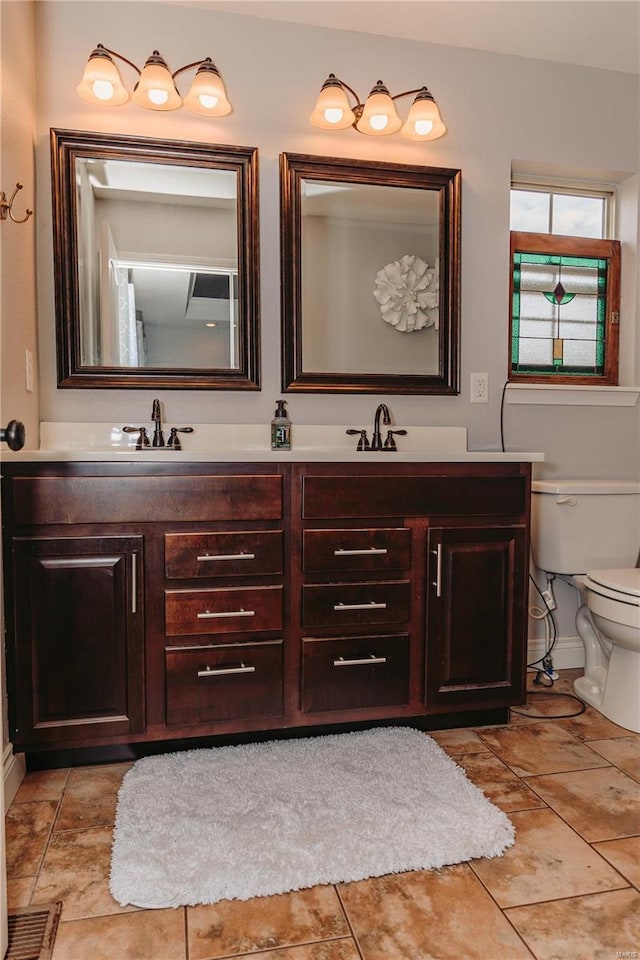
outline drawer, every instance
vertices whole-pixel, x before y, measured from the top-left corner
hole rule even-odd
[[[305,530],[303,536],[303,570],[308,573],[337,572],[348,573],[352,571],[367,572],[408,569],[411,561],[411,531],[407,528],[372,528],[363,529]]]
[[[302,689],[302,708],[304,713],[398,705],[403,705],[409,702],[409,637],[405,634],[390,636],[342,638],[334,639],[307,639],[303,640]]]
[[[171,636],[198,634],[217,634],[239,632],[253,632],[283,629],[283,588],[278,586],[247,588],[231,588],[204,590],[165,590],[166,635]]]
[[[302,589],[302,626],[345,626],[352,625],[403,622],[408,621],[410,616],[410,581],[384,581],[372,583],[358,583],[306,585]]]
[[[11,483],[16,524],[97,523],[172,521],[208,522],[236,520],[279,520],[282,516],[282,478],[277,475],[220,475],[211,476],[144,476],[106,477],[102,476],[64,477],[15,477]]]
[[[528,508],[528,481],[524,475],[509,476],[493,475],[472,477],[455,475],[447,476],[367,476],[306,476],[303,481],[303,503],[302,514],[305,519],[389,517],[405,518],[419,516],[460,515],[458,516],[525,514]]]
[[[178,533],[165,535],[165,574],[168,579],[187,578],[208,578],[230,576],[246,576],[283,573],[283,536],[281,531],[247,531],[242,532],[206,533],[202,534]]]
[[[166,680],[166,723],[171,724],[195,724],[206,722],[274,717],[282,716],[283,709],[282,640],[268,643],[181,648],[169,647],[165,649]]]

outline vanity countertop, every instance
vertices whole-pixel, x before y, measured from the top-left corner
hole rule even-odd
[[[169,447],[135,449],[135,436],[123,433],[119,425],[100,423],[80,423],[42,422],[40,432],[40,447],[16,451],[2,450],[2,459],[7,462],[157,462],[161,463],[252,462],[353,462],[360,463],[393,462],[538,462],[545,460],[542,452],[483,450],[467,450],[467,427],[406,426],[408,435],[397,437],[397,451],[356,451],[357,437],[345,435],[345,426],[305,425],[293,424],[292,450],[271,450],[269,424],[195,424],[194,433],[181,436],[183,447],[179,452]]]

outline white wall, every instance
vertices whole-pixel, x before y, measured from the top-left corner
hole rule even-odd
[[[49,181],[49,127],[85,129],[258,146],[261,180],[262,390],[260,394],[169,392],[162,398],[173,421],[268,421],[280,389],[278,155],[283,151],[457,167],[462,169],[462,394],[456,398],[388,397],[398,423],[467,424],[471,447],[498,449],[500,394],[507,370],[509,177],[513,158],[569,169],[590,168],[624,178],[638,173],[638,79],[629,75],[435,45],[274,22],[173,4],[79,2],[38,3],[38,44],[39,308],[42,356],[42,419],[78,420],[121,419],[146,411],[149,403],[143,391],[81,391],[56,389]],[[213,122],[184,110],[161,115],[129,105],[115,109],[94,108],[76,97],[75,88],[92,47],[99,41],[141,64],[154,47],[163,53],[173,67],[210,54],[223,73],[235,111],[230,117]],[[638,470],[639,410],[572,408],[508,407],[507,440],[512,449],[541,449],[549,454],[551,473],[597,476],[610,471],[629,476]],[[427,82],[441,105],[450,132],[444,139],[422,146],[397,137],[374,140],[349,131],[334,135],[313,129],[307,120],[319,88],[331,70],[365,93],[380,74],[395,91]],[[294,422],[368,422],[378,398],[294,396],[289,405]],[[469,372],[489,372],[490,403],[469,405]],[[637,290],[622,321],[627,329],[637,324]],[[599,133],[594,137],[594,117],[598,117]]]

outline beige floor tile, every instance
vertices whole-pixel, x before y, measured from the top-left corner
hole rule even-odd
[[[478,735],[471,730],[465,729],[452,729],[454,730],[432,731],[429,735],[451,756],[456,756],[459,754],[467,754],[475,752],[486,752],[486,746],[478,736]]]
[[[540,692],[527,692],[527,704],[513,709],[512,713],[517,711],[522,715],[526,714],[529,719],[557,719],[562,715],[575,713],[579,706],[573,699],[566,695],[560,694],[551,695]]]
[[[361,960],[353,939],[340,939],[321,943],[290,947],[266,952],[245,954],[233,960]]]
[[[501,960],[530,960],[530,954],[496,905],[465,864],[434,871],[419,871],[365,880],[338,886],[339,892],[364,960]]]
[[[584,713],[574,718],[556,721],[559,726],[580,740],[589,742],[598,740],[629,736],[629,731],[608,719],[593,708],[588,707]]]
[[[563,692],[573,694],[574,690],[573,685],[575,680],[585,674],[583,668],[571,668],[558,671],[558,678],[550,689],[555,693]],[[540,685],[533,683],[538,670],[529,670],[527,673],[527,689],[537,693],[543,689]]]
[[[55,825],[54,831],[85,828],[95,826],[112,826],[114,822],[118,791],[125,773],[133,765],[129,763],[123,763],[95,767],[75,768],[70,771],[68,782]]]
[[[546,805],[532,790],[492,753],[477,753],[456,756],[456,762],[463,767],[469,779],[495,804],[505,812],[542,807]]]
[[[7,880],[7,905],[9,911],[28,906],[30,903],[32,890],[34,885],[35,877],[22,877]]]
[[[534,791],[586,840],[592,842],[633,836],[640,833],[640,785],[616,768],[610,766],[599,769],[562,773],[531,778],[527,781]]]
[[[627,736],[590,742],[589,746],[595,751],[635,780],[640,781],[640,734],[628,734]]]
[[[6,815],[6,854],[7,876],[11,878],[20,877],[33,877],[38,870],[52,826],[58,805],[56,801],[44,800],[12,805]]]
[[[44,902],[63,901],[63,908],[61,917],[63,921],[127,912],[135,908],[123,907],[112,898],[109,891],[109,881],[112,839],[112,830],[109,826],[82,830],[54,833],[48,846],[34,892],[34,902]]]
[[[608,763],[584,744],[550,722],[527,723],[514,726],[493,728],[479,731],[480,737],[500,759],[504,761],[519,776],[528,776],[572,770],[579,770],[603,766]]]
[[[594,849],[604,857],[628,880],[638,888],[640,888],[640,836],[602,842],[594,844]]]
[[[640,940],[640,894],[631,888],[611,892],[510,909],[506,914],[539,960],[613,960],[617,957],[637,957]]]
[[[312,888],[269,897],[261,897],[246,901],[224,901],[211,905],[187,908],[189,960],[211,960],[232,955],[348,936],[350,932],[333,886],[317,886]]]
[[[185,960],[184,913],[182,909],[170,910],[145,911],[102,918],[95,918],[59,923],[52,960]]]
[[[38,771],[28,773],[19,788],[14,799],[14,803],[20,803],[41,800],[59,800],[67,783],[69,770],[65,769]]]
[[[470,866],[502,908],[559,898],[593,893],[628,886],[627,881],[619,874],[552,811],[545,809],[511,813],[510,818],[516,830],[516,843],[500,858],[473,860]]]

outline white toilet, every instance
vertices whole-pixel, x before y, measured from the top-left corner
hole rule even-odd
[[[637,565],[640,547],[640,483],[617,481],[563,481],[533,481],[532,486],[532,539],[535,564],[539,569],[565,577],[579,590],[583,601],[576,615],[576,629],[585,646],[585,675],[574,682],[575,694],[621,726],[640,734],[640,569]]]

